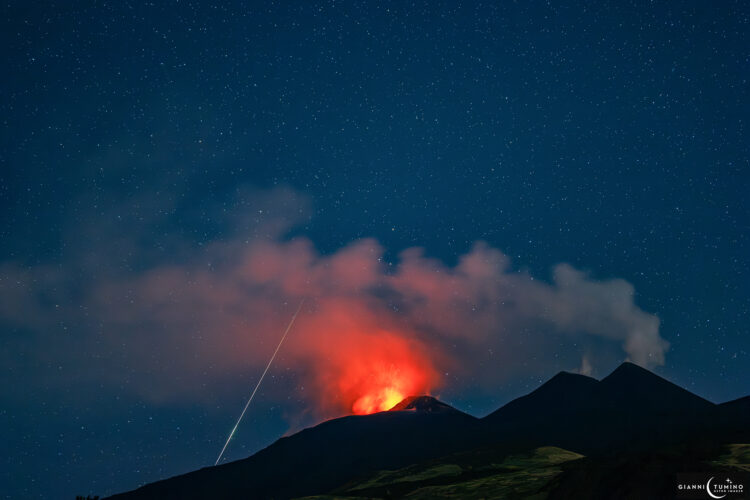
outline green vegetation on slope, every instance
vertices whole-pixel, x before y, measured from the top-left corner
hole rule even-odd
[[[487,449],[457,454],[394,471],[381,471],[361,480],[350,483],[332,492],[335,496],[309,497],[319,500],[387,499],[402,498],[415,500],[428,499],[556,499],[605,498],[616,492],[623,499],[669,498],[674,496],[675,474],[699,471],[721,474],[741,471],[750,472],[750,444],[727,444],[712,444],[705,446],[686,445],[666,447],[634,454],[618,454],[609,456],[585,457],[556,447],[541,447],[530,453],[505,456],[494,450]]]
[[[395,471],[381,471],[361,481],[350,483],[328,496],[307,497],[308,500],[323,500],[365,498],[397,498],[424,499],[447,498],[465,499],[494,498],[526,498],[541,499],[546,498],[545,487],[561,470],[559,464],[582,458],[582,455],[554,447],[541,447],[530,453],[503,457],[477,464],[477,454],[459,454],[425,464],[414,465]]]
[[[712,465],[719,466],[735,467],[750,472],[750,444],[729,444],[726,449],[727,452],[711,462]]]
[[[558,464],[582,458],[582,455],[554,447],[543,447],[535,450],[533,454],[524,456],[511,456],[504,461],[490,474],[476,479],[444,485],[428,486],[419,488],[405,496],[410,499],[452,498],[459,499],[506,498],[544,499],[548,496],[544,488],[561,470]]]

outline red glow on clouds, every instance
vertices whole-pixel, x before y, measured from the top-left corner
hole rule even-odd
[[[388,410],[408,396],[427,394],[440,387],[441,381],[435,362],[439,354],[423,342],[409,329],[392,323],[382,315],[374,314],[370,307],[358,300],[330,297],[324,300],[317,299],[314,310],[309,310],[301,317],[296,334],[291,340],[289,348],[296,359],[307,359],[310,389],[304,391],[312,396],[319,412],[327,417],[350,413],[365,414]]]
[[[403,250],[394,265],[385,261],[383,248],[373,239],[359,240],[322,256],[308,238],[282,239],[286,227],[281,217],[225,240],[214,241],[198,256],[90,284],[88,309],[100,311],[99,323],[107,325],[112,349],[121,349],[125,337],[132,365],[110,372],[116,375],[124,370],[142,374],[132,387],[142,396],[160,402],[178,398],[210,400],[226,378],[262,372],[298,303],[307,300],[273,367],[272,374],[281,373],[284,384],[265,383],[263,389],[274,400],[296,401],[317,418],[329,418],[352,413],[363,414],[389,409],[405,397],[443,389],[443,373],[454,373],[451,385],[468,383],[488,389],[533,367],[516,362],[520,355],[544,365],[548,359],[535,357],[540,351],[551,352],[565,338],[598,339],[621,344],[629,359],[644,366],[661,365],[669,344],[659,335],[659,318],[636,307],[633,285],[621,279],[598,281],[565,263],[555,266],[551,283],[542,282],[523,272],[512,272],[508,256],[480,241],[451,266],[427,256],[420,247]],[[45,304],[36,302],[45,290],[62,289],[68,281],[43,267],[31,271],[0,263],[0,271],[8,277],[1,281],[0,319],[41,331],[55,328]],[[247,214],[286,213],[296,205],[285,193],[276,193],[269,208],[250,210]],[[55,299],[55,303],[69,299],[73,291]],[[540,331],[527,343],[527,331]],[[178,376],[163,376],[166,367]],[[522,347],[511,352],[506,347],[512,344]],[[523,342],[515,343],[515,335],[523,335]]]
[[[49,364],[46,352],[68,352],[70,366],[89,366],[92,359],[115,364],[81,372],[80,377],[95,376],[92,383],[109,383],[121,390],[123,373],[129,374],[128,390],[151,402],[200,401],[211,405],[223,389],[239,391],[262,373],[297,305],[307,299],[262,388],[269,401],[290,403],[303,421],[308,415],[317,419],[387,410],[402,398],[442,390],[450,372],[450,391],[464,389],[492,391],[507,380],[565,362],[576,363],[577,352],[610,355],[610,348],[621,348],[629,360],[646,367],[661,365],[670,344],[659,335],[660,318],[637,307],[633,284],[621,279],[598,280],[566,263],[555,265],[549,283],[512,269],[509,258],[499,250],[479,241],[451,265],[430,257],[419,247],[404,249],[393,262],[386,261],[384,250],[374,238],[355,241],[327,254],[320,254],[308,238],[288,236],[290,228],[308,221],[311,203],[304,195],[284,188],[268,191],[238,190],[235,211],[226,213],[227,236],[198,246],[174,234],[161,241],[174,252],[168,262],[159,263],[163,254],[141,244],[153,238],[136,232],[97,239],[105,246],[93,248],[84,245],[66,266],[39,265],[28,267],[12,261],[0,261],[0,322],[34,333],[30,337],[63,343],[37,352],[36,364]],[[84,337],[71,352],[62,336],[44,338],[62,322],[81,325]],[[110,213],[90,223],[78,237],[82,241],[91,233],[111,234]],[[104,270],[81,282],[72,272],[93,266]],[[122,261],[150,263],[140,272],[118,264]],[[26,340],[12,346],[25,357]]]
[[[338,385],[342,398],[348,405],[351,401],[350,411],[355,414],[367,414],[388,410],[408,396],[426,394],[437,381],[437,374],[424,354],[417,351],[417,347],[405,339],[390,333],[383,333],[366,337],[363,344],[364,349],[349,353],[342,353],[343,364]]]

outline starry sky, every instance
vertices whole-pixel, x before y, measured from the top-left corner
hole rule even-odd
[[[287,321],[303,295],[310,298],[300,317],[300,330],[271,372],[226,455],[231,460],[246,457],[284,434],[347,411],[323,387],[342,367],[320,364],[341,334],[356,350],[375,341],[384,320],[418,350],[435,373],[435,394],[463,410],[482,416],[563,369],[603,376],[630,358],[713,402],[721,402],[750,394],[750,203],[749,142],[750,7],[744,2],[244,2],[9,2],[2,14],[3,77],[0,86],[0,435],[3,445],[0,480],[5,498],[72,498],[77,494],[110,494],[212,464]]]

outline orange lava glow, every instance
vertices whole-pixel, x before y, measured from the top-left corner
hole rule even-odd
[[[418,345],[402,337],[387,333],[380,333],[376,335],[368,335],[362,349],[352,352],[346,357],[344,368],[340,373],[339,387],[345,401],[351,401],[351,412],[355,414],[367,414],[388,410],[408,396],[426,394],[434,387],[438,379],[438,375]]]

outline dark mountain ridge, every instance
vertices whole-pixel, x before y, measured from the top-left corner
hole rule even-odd
[[[477,419],[429,396],[410,396],[389,411],[363,416],[349,416],[330,420],[279,440],[249,458],[215,467],[211,467],[146,485],[136,490],[111,497],[119,499],[172,498],[288,498],[326,493],[347,482],[380,470],[394,470],[413,464],[457,453],[483,449],[492,450],[493,456],[534,449],[540,446],[555,446],[590,456],[603,456],[619,453],[634,453],[664,445],[689,442],[750,442],[750,397],[716,405],[632,363],[624,363],[601,381],[583,375],[561,372],[531,393],[512,401],[482,419]]]
[[[587,455],[600,453],[630,451],[682,440],[690,431],[695,431],[698,437],[716,434],[712,421],[718,414],[716,405],[688,391],[637,365],[627,362],[600,381],[586,376],[562,372],[531,393],[509,403],[482,419],[482,434],[493,444],[502,443],[515,449],[523,449],[547,445],[557,446]],[[735,423],[728,421],[729,427],[736,427]]]

